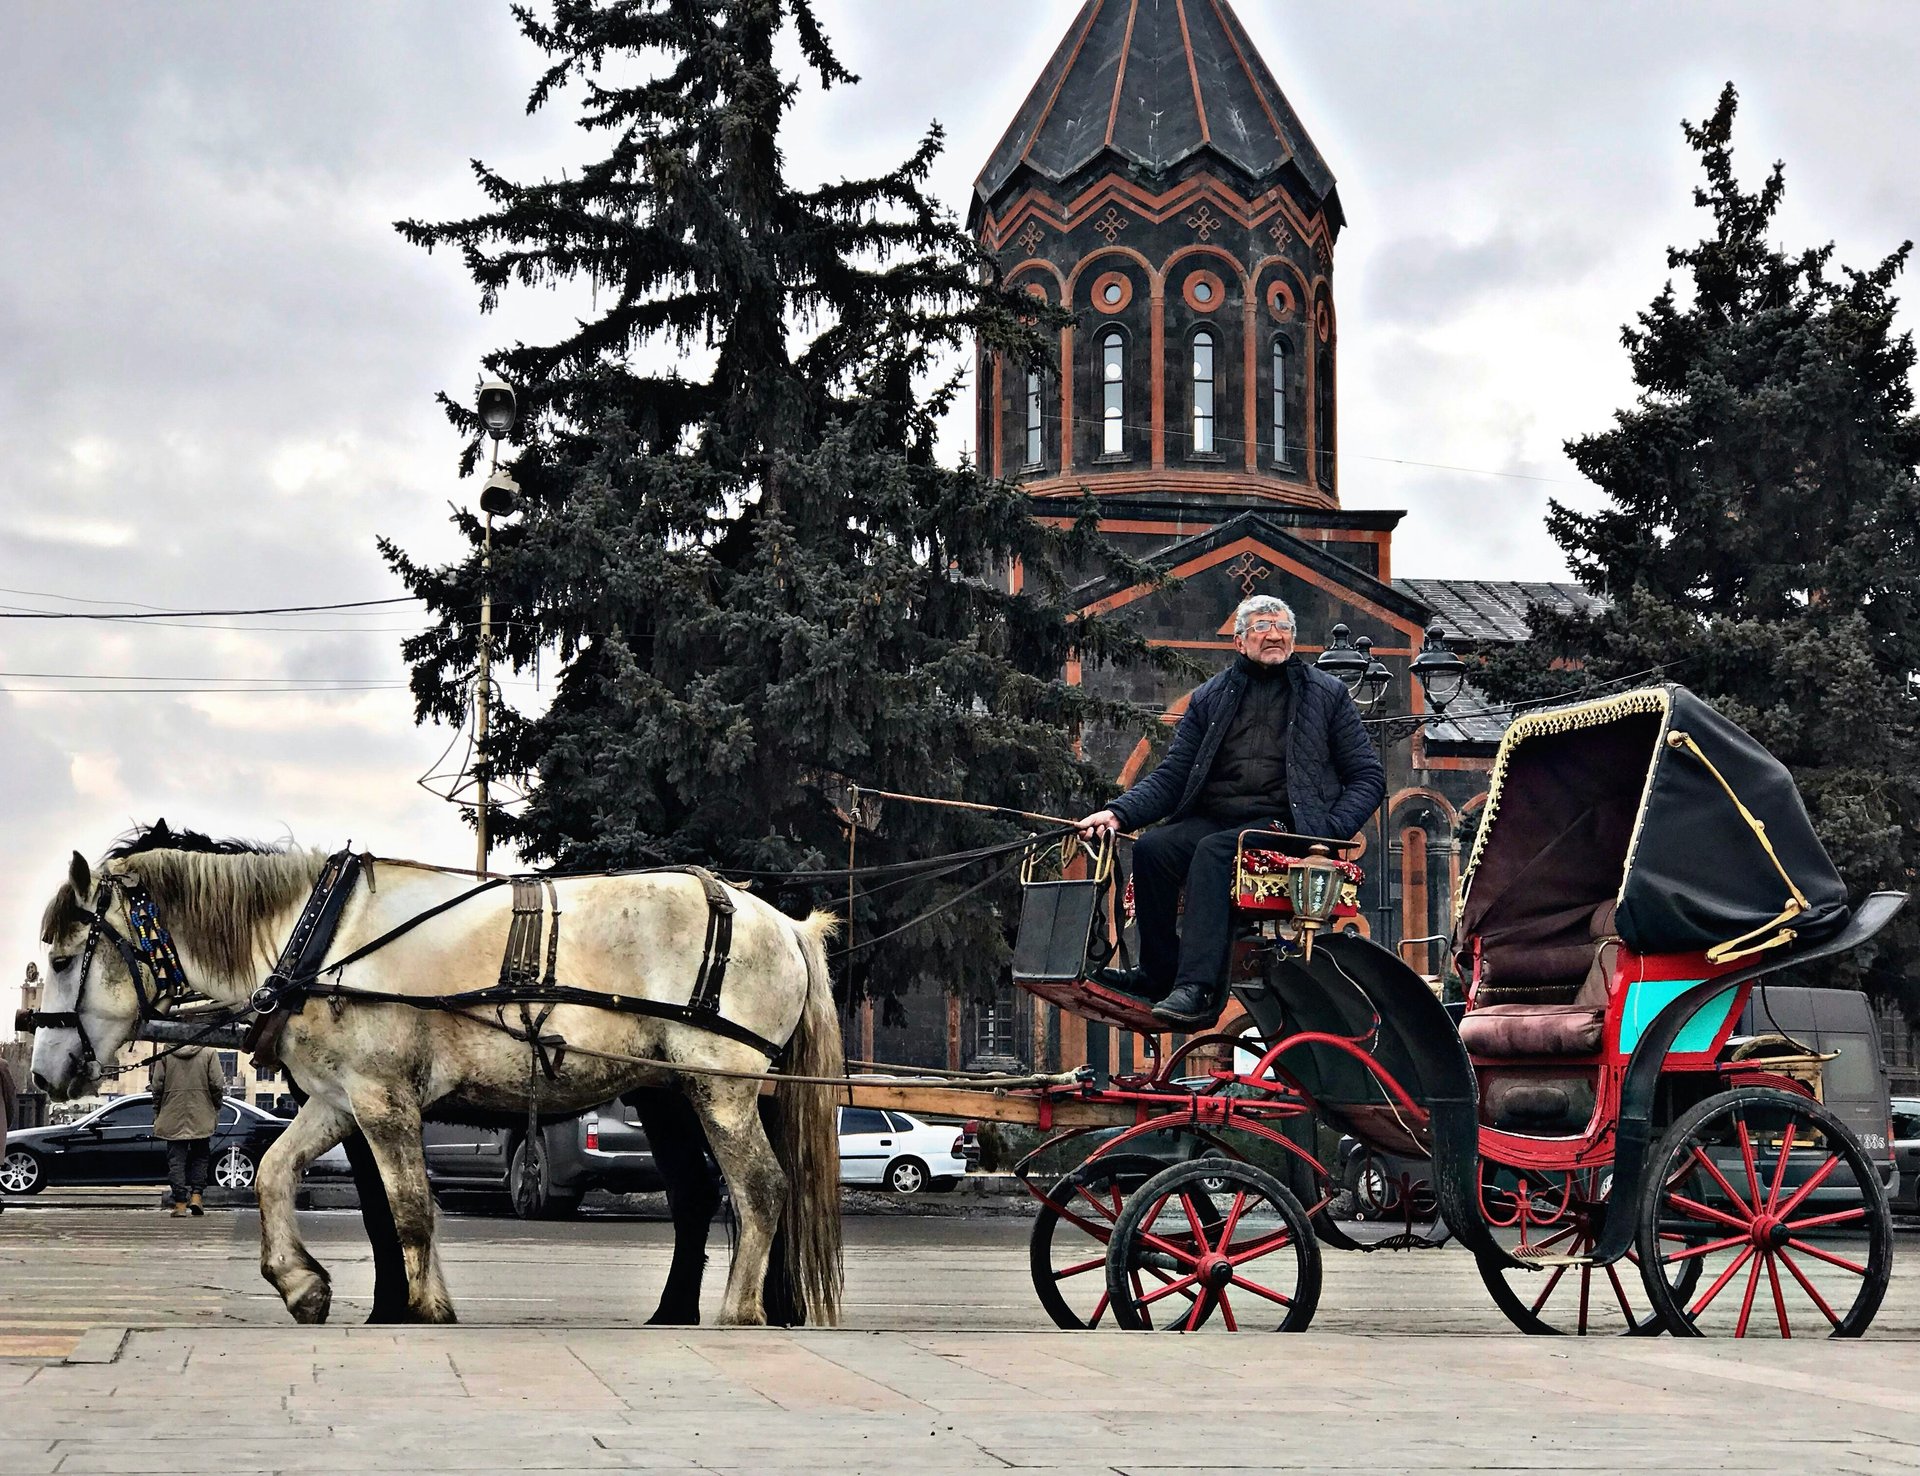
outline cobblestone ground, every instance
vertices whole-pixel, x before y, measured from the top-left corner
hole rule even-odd
[[[669,1227],[651,1220],[603,1217],[547,1226],[451,1215],[444,1221],[447,1274],[465,1323],[454,1329],[294,1328],[254,1269],[256,1221],[244,1212],[174,1222],[147,1208],[19,1208],[0,1221],[0,1472],[678,1470],[960,1472],[1018,1469],[1064,1472],[1597,1470],[1892,1471],[1920,1468],[1920,1290],[1901,1243],[1893,1291],[1870,1340],[1858,1344],[1678,1342],[1667,1339],[1528,1339],[1508,1330],[1457,1250],[1329,1256],[1320,1314],[1308,1334],[1179,1337],[1053,1331],[1026,1284],[1025,1221],[1009,1216],[849,1219],[847,1331],[639,1331],[665,1268]],[[303,1216],[315,1252],[334,1269],[342,1324],[363,1316],[371,1270],[352,1215]]]

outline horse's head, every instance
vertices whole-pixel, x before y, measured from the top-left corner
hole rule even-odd
[[[119,1048],[132,1037],[139,1024],[140,996],[124,950],[127,935],[125,898],[104,876],[97,881],[86,859],[75,851],[68,876],[49,903],[43,919],[42,936],[49,960],[36,1017],[31,1068],[34,1081],[57,1100],[86,1094],[96,1086]]]

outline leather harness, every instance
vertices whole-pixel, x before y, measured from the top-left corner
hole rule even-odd
[[[309,999],[390,1003],[446,1011],[495,1010],[494,1027],[528,1044],[539,1072],[552,1080],[560,1070],[566,1047],[564,1037],[542,1033],[548,1015],[560,1004],[587,1006],[682,1023],[738,1041],[778,1062],[785,1048],[720,1014],[736,906],[726,887],[710,871],[692,865],[656,868],[640,874],[688,874],[700,880],[707,905],[707,923],[700,965],[687,1004],[596,991],[558,983],[555,974],[561,914],[553,881],[538,877],[492,878],[410,918],[330,965],[324,962],[342,913],[363,868],[371,875],[372,859],[345,850],[329,858],[274,968],[250,1000],[256,1015],[245,1042],[257,1066],[278,1065],[278,1040],[291,1016],[301,1013]],[[502,884],[513,887],[512,919],[496,985],[444,995],[418,996],[363,989],[341,982],[343,970],[437,915]],[[508,1023],[505,1007],[519,1006],[519,1026]]]

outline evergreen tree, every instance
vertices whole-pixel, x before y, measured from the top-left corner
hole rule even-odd
[[[1790,253],[1769,238],[1785,185],[1779,162],[1756,193],[1740,188],[1730,145],[1738,97],[1729,83],[1707,123],[1682,126],[1706,173],[1694,202],[1712,213],[1713,233],[1692,247],[1668,250],[1669,267],[1686,276],[1685,293],[1670,283],[1622,334],[1640,393],[1607,430],[1568,441],[1566,451],[1607,502],[1590,515],[1553,503],[1548,524],[1581,584],[1609,602],[1591,617],[1534,611],[1530,641],[1490,659],[1480,681],[1499,699],[1575,693],[1634,674],[1686,684],[1744,726],[1792,769],[1827,848],[1853,891],[1912,887],[1920,855],[1920,420],[1913,411],[1911,335],[1895,332],[1894,281],[1908,260],[1909,242],[1868,270],[1834,269],[1832,245]],[[1920,909],[1910,909],[1881,947],[1870,974],[1876,991],[1904,996],[1902,974],[1920,950]]]
[[[1066,536],[1035,523],[1020,489],[934,458],[935,426],[958,383],[923,390],[944,355],[969,340],[1040,363],[1053,319],[1007,288],[923,186],[942,139],[937,125],[891,174],[802,189],[785,178],[779,131],[800,90],[776,66],[776,42],[790,33],[822,88],[851,83],[805,0],[557,0],[546,18],[516,7],[520,29],[549,59],[529,99],[530,112],[577,88],[583,127],[608,148],[576,173],[530,185],[473,165],[491,208],[467,220],[398,225],[416,244],[458,249],[489,311],[507,288],[591,281],[598,314],[558,343],[502,348],[486,363],[519,390],[522,516],[496,531],[490,568],[498,660],[523,673],[558,659],[551,706],[536,715],[499,703],[483,763],[532,778],[531,801],[497,830],[525,855],[573,871],[683,862],[784,871],[846,865],[845,783],[1072,814],[1110,789],[1074,752],[1078,724],[1141,718],[1061,680],[1064,663],[1143,659],[1144,644],[1121,627],[1075,618],[1063,605],[1068,564],[1111,555],[1094,537],[1091,504]],[[455,511],[471,551],[457,563],[429,569],[383,541],[383,553],[438,621],[405,645],[419,717],[460,721],[476,642],[480,525]],[[979,990],[1004,974],[1006,883],[855,957],[855,984],[890,998],[923,980]],[[859,863],[932,856],[1013,834],[1006,824],[964,812],[889,804],[876,834],[860,834]],[[856,944],[979,882],[978,871],[861,901]],[[465,468],[480,452],[472,413],[443,396],[450,418],[470,435]]]

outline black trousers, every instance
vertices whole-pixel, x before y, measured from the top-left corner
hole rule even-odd
[[[1133,847],[1134,892],[1141,967],[1148,981],[1163,994],[1180,985],[1200,982],[1224,1001],[1224,985],[1231,946],[1231,883],[1239,832],[1283,817],[1257,818],[1224,826],[1212,817],[1191,816],[1147,829]],[[1183,887],[1186,899],[1184,918],[1175,929]]]
[[[169,1179],[172,1201],[176,1206],[187,1203],[190,1193],[204,1191],[208,1183],[210,1167],[210,1138],[168,1140],[167,1145]]]

